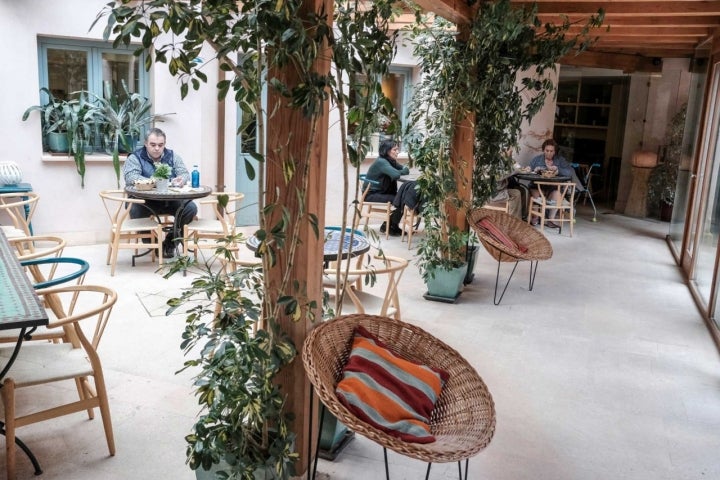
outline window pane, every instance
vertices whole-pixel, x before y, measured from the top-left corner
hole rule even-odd
[[[47,52],[48,64],[48,87],[55,97],[61,99],[67,99],[70,93],[88,89],[88,56],[86,51],[78,50],[69,50],[53,48],[48,48]]]
[[[131,93],[140,92],[139,67],[139,59],[133,55],[129,54],[113,53],[102,53],[102,75],[103,83],[108,80],[112,86],[112,91],[117,92],[123,92],[122,86],[123,81]]]

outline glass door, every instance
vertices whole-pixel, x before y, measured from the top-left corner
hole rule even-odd
[[[720,191],[717,177],[720,170],[720,137],[718,133],[720,122],[720,63],[713,66],[713,76],[709,99],[713,99],[709,106],[705,129],[706,135],[702,143],[697,174],[697,187],[693,204],[698,207],[693,209],[698,214],[692,220],[697,234],[686,243],[688,247],[686,253],[692,261],[690,279],[698,298],[707,311],[708,315],[712,316],[711,303],[715,281],[715,276],[718,253],[718,235],[720,231]]]

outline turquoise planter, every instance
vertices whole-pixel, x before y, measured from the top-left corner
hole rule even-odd
[[[67,136],[65,133],[52,132],[47,134],[46,138],[48,149],[52,152],[69,152],[69,146]]]
[[[467,263],[452,270],[447,270],[439,269],[434,272],[434,278],[427,279],[426,283],[428,290],[424,297],[427,300],[439,301],[449,303],[454,303],[460,295],[465,277],[467,272]]]

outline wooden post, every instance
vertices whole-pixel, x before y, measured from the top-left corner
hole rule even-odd
[[[287,107],[288,100],[269,88],[268,95],[268,111],[274,113],[267,119],[266,193],[267,203],[277,203],[291,212],[291,222],[286,226],[289,242],[295,225],[294,215],[301,207],[301,200],[305,205],[306,215],[300,219],[299,244],[293,264],[288,265],[287,251],[279,251],[277,264],[267,272],[271,290],[275,292],[285,274],[284,268],[288,268],[292,279],[306,289],[307,300],[316,300],[318,306],[322,305],[323,229],[326,191],[328,127],[328,106],[326,102],[319,121],[314,131],[311,119],[300,110]],[[296,465],[296,471],[299,476],[309,468],[307,461],[309,452],[314,452],[313,446],[317,433],[317,407],[310,402],[310,384],[306,377],[300,355],[278,376],[278,383],[287,399],[286,410],[295,414],[295,420],[291,427],[296,434],[296,451],[301,455]],[[300,353],[305,339],[313,324],[308,321],[297,321],[282,315],[279,321],[282,330],[288,334]],[[268,78],[278,77],[283,83],[292,86],[300,82],[293,68],[289,67],[282,70],[270,70]],[[298,15],[306,15],[310,12],[317,12],[323,7],[332,16],[333,6],[332,1],[308,0]],[[330,64],[329,53],[321,56],[315,67],[321,75],[329,75]],[[297,192],[302,190],[302,170],[309,167],[309,182],[305,197],[298,198]],[[293,161],[295,172],[290,181],[286,181],[282,161]],[[307,215],[312,213],[318,217],[320,234],[316,236]],[[275,209],[268,223],[268,228],[280,219],[280,209]],[[319,322],[322,315],[321,306],[314,313]],[[311,153],[307,156],[307,145],[311,145]],[[312,410],[313,425],[309,424]],[[309,433],[313,439],[308,443]]]

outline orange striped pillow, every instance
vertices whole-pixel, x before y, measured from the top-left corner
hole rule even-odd
[[[343,370],[343,377],[336,387],[336,393],[341,403],[362,420],[389,434],[409,442],[428,443],[435,441],[428,424],[435,404],[448,377],[446,372],[397,357],[383,343],[364,328],[359,326],[355,331],[351,353],[348,361]]]

